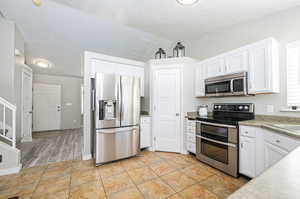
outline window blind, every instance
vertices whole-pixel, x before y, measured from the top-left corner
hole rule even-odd
[[[300,41],[299,41],[288,44],[287,49],[287,105],[290,106],[300,106]]]

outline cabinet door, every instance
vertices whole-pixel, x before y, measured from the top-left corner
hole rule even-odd
[[[264,142],[264,151],[265,165],[265,169],[270,168],[272,166],[288,154],[288,151],[282,149],[274,145],[267,142]]]
[[[205,72],[205,65],[203,64],[201,64],[197,66],[195,70],[195,96],[198,97],[205,96],[205,82],[204,82],[206,77]]]
[[[140,133],[140,146],[141,150],[143,148],[151,147],[151,128],[150,123],[145,123],[141,122]]]
[[[261,42],[259,43],[254,45],[250,47],[249,52],[249,93],[252,94],[268,92],[270,92],[271,88],[271,77],[272,71],[271,73],[270,63],[271,55],[270,55],[268,42]]]
[[[256,155],[255,138],[250,138],[242,136],[240,136],[240,151],[239,155],[240,159],[240,166],[239,171],[240,173],[252,178],[256,176],[255,169],[256,159]]]
[[[237,50],[224,56],[225,64],[225,73],[229,74],[230,73],[235,73],[245,71],[249,70],[248,69],[248,51],[246,50]]]
[[[204,63],[206,70],[207,74],[206,74],[208,78],[211,77],[220,76],[218,75],[223,75],[224,71],[224,59],[221,57],[218,57],[211,59],[205,62],[205,65]]]

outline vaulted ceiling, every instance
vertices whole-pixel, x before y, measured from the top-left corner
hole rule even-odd
[[[81,66],[83,51],[86,50],[143,61],[153,58],[154,53],[159,46],[169,50],[177,40],[189,41],[199,38],[203,34],[236,24],[255,19],[299,5],[300,0],[199,0],[196,4],[189,6],[183,6],[174,0],[41,0],[43,4],[39,7],[34,6],[31,0],[0,0],[0,10],[7,18],[16,22],[26,41],[26,63],[34,68],[35,72],[41,73],[79,76],[81,72]],[[32,60],[38,57],[45,58],[54,63],[54,67],[50,69],[41,69],[34,66]]]

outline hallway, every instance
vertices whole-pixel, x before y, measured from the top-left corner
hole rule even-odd
[[[17,147],[21,150],[21,161],[23,168],[26,168],[41,165],[45,165],[51,163],[64,161],[69,160],[80,160],[82,153],[82,141],[83,143],[82,129],[71,129],[73,130],[68,130],[45,132],[37,132],[33,133],[33,141],[31,142],[20,143]]]

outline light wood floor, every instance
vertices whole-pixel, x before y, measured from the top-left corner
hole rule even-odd
[[[19,143],[18,147],[21,151],[21,160],[23,168],[33,167],[39,165],[45,165],[51,163],[64,161],[69,160],[76,160],[81,159],[82,151],[82,146],[83,140],[82,129],[77,129],[73,130],[68,130],[47,132],[43,132],[33,133],[33,142]]]

